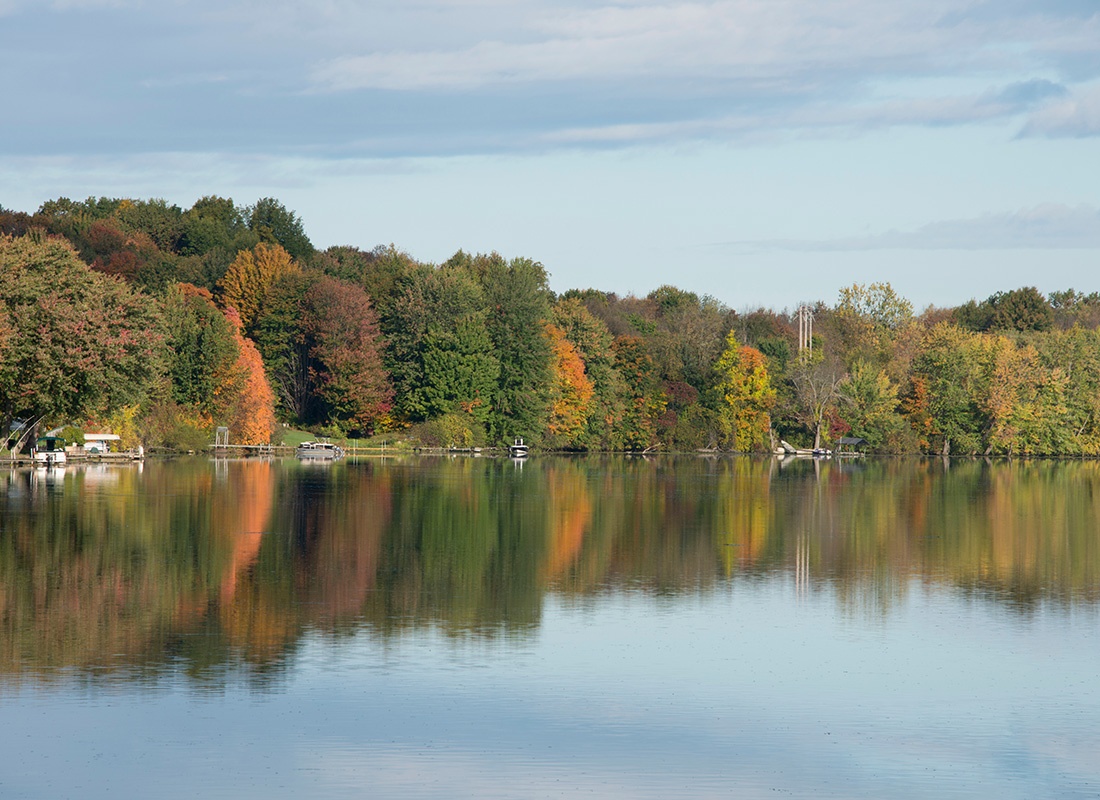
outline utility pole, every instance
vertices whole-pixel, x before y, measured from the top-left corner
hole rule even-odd
[[[812,331],[814,314],[812,308],[807,304],[804,303],[799,306],[798,312],[799,328],[799,341],[798,350],[800,357],[806,360],[812,358]]]

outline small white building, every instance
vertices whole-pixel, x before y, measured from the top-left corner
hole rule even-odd
[[[117,434],[109,433],[84,433],[84,448],[86,452],[100,454],[105,453],[110,451],[112,442],[118,443],[122,438]]]

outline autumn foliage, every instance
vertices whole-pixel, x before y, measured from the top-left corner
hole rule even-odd
[[[268,288],[280,278],[298,269],[288,252],[277,244],[259,243],[252,249],[239,252],[218,284],[224,306],[236,309],[244,326],[251,326],[259,312]]]
[[[228,426],[235,442],[246,445],[270,443],[275,427],[274,394],[267,380],[262,359],[254,343],[241,334],[239,319],[232,308],[224,312],[235,329],[235,339],[238,349],[238,357],[224,387]]]
[[[554,355],[554,382],[547,429],[552,436],[561,437],[563,441],[571,441],[584,429],[592,406],[594,391],[592,383],[585,374],[585,366],[573,344],[567,340],[563,331],[555,325],[549,323],[546,327],[546,335],[552,344]]]
[[[312,368],[319,395],[329,407],[331,416],[348,424],[354,429],[372,433],[379,421],[392,407],[392,390],[381,359],[378,323],[369,298],[362,289],[331,278],[320,278],[306,296],[307,330],[312,342],[311,354],[317,365]]]
[[[206,447],[216,426],[227,425],[238,442],[261,442],[272,435],[276,421],[335,435],[401,430],[423,442],[500,445],[522,435],[534,446],[576,450],[766,450],[781,439],[802,447],[835,447],[841,437],[860,439],[869,451],[907,453],[1100,456],[1100,292],[1060,291],[1044,296],[1034,286],[998,292],[953,308],[929,308],[920,314],[886,282],[841,288],[837,300],[780,312],[761,308],[738,313],[714,298],[664,284],[642,297],[589,288],[552,292],[547,267],[529,258],[459,252],[440,264],[421,263],[395,246],[313,248],[298,216],[270,196],[244,207],[227,198],[207,195],[186,210],[162,200],[100,198],[48,200],[34,215],[0,209],[0,230],[7,234],[0,252],[0,410],[7,419],[41,418],[44,424],[106,418],[131,408],[144,441],[184,450]]]
[[[768,438],[771,431],[769,411],[774,406],[776,393],[771,385],[765,357],[760,351],[752,347],[739,345],[732,331],[727,338],[727,347],[716,367],[719,377],[718,388],[723,398],[719,418],[729,443],[735,450],[746,452],[763,449],[769,444]]]

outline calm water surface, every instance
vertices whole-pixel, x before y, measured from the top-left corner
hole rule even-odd
[[[305,466],[290,462],[192,460],[0,474],[0,798],[336,798],[997,797],[1100,797],[1100,463],[872,460],[851,463],[689,458],[536,458],[520,464],[504,459],[409,459]]]

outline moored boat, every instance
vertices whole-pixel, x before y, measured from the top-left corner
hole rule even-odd
[[[515,458],[526,458],[529,454],[529,447],[524,442],[523,437],[517,437],[509,448],[509,455]]]
[[[65,449],[65,440],[56,436],[45,436],[38,439],[35,447],[32,451],[35,465],[50,467],[54,465],[64,464],[68,461]]]
[[[342,458],[345,454],[342,448],[330,442],[324,441],[320,441],[314,442],[310,441],[301,443],[296,449],[296,455],[299,459],[306,460],[332,460]]]

